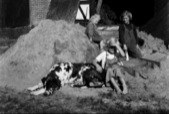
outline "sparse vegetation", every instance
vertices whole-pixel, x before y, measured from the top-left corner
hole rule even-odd
[[[29,94],[25,91],[19,92],[13,89],[5,87],[3,89],[1,86],[0,91],[0,112],[3,113],[65,113],[69,114],[74,113],[105,113],[124,113],[129,114],[127,113],[136,114],[134,113],[141,114],[146,114],[144,113],[153,114],[168,113],[169,101],[169,100],[158,98],[153,98],[150,96],[146,96],[146,98],[145,98],[141,96],[134,96],[134,94],[129,94],[125,96],[121,96],[121,95],[117,96],[114,92],[112,92],[101,94],[97,97],[77,97],[69,95],[66,95],[58,91],[53,95],[48,97],[42,96],[33,96]]]

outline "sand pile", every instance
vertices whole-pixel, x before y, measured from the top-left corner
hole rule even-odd
[[[134,66],[136,67],[132,69],[137,69],[135,70],[140,72],[141,73],[136,73],[135,71],[134,75],[126,75],[125,79],[126,81],[130,92],[136,95],[150,95],[154,96],[163,97],[169,94],[167,93],[166,93],[169,89],[169,85],[167,83],[169,82],[168,75],[168,73],[166,76],[167,70],[162,67],[160,68],[156,66],[153,67],[155,68],[151,68],[151,65],[146,65],[144,66],[140,67]]]
[[[147,93],[155,94],[153,95],[157,96],[164,97],[168,99],[169,99],[169,56],[167,56],[160,61],[160,67],[155,66],[155,67],[151,69],[146,67],[146,69],[142,71],[148,74],[148,79],[143,82],[143,86],[144,90],[146,90]]]
[[[70,24],[64,21],[60,21],[42,20],[44,21],[40,22],[38,26],[33,29],[27,34],[18,38],[18,40],[14,46],[12,47],[2,55],[0,57],[0,86],[4,86],[6,85],[17,89],[18,90],[22,90],[39,82],[41,78],[47,74],[51,66],[56,62],[62,62],[60,61],[68,62],[66,61],[73,62],[88,62],[92,60],[98,53],[97,48],[96,46],[90,43],[87,37],[84,33],[85,29],[81,26],[80,25]]]
[[[145,43],[144,44],[142,48],[143,54],[146,55],[151,54],[157,52],[161,53],[166,54],[169,52],[166,47],[163,40],[159,38],[155,38],[150,34],[148,34],[142,31],[138,31],[140,32],[137,32],[139,37],[144,40]]]
[[[40,22],[38,26],[33,29],[27,34],[20,37],[14,46],[9,49],[4,54],[0,56],[0,86],[4,86],[6,85],[17,89],[18,90],[22,90],[30,86],[37,84],[43,76],[47,74],[51,66],[56,62],[89,62],[93,60],[98,53],[98,47],[90,43],[86,35],[84,34],[85,28],[79,25],[71,24],[64,21],[57,21],[45,20]],[[125,77],[130,92],[133,92],[133,94],[143,95],[148,94],[163,97],[169,96],[169,62],[168,51],[164,45],[164,42],[161,40],[153,37],[143,32],[139,32],[140,37],[145,40],[145,44],[143,48],[145,51],[145,55],[149,55],[151,56],[155,53],[159,53],[159,60],[161,67],[156,66],[152,67],[151,65],[147,64],[140,67],[134,67],[138,70],[149,77],[145,79],[141,76],[137,75],[133,76],[129,75]]]
[[[139,63],[138,59],[136,62],[140,64],[142,64],[142,66],[136,66],[132,69],[137,69],[135,70],[141,72],[141,75],[137,75],[124,77],[126,78],[124,79],[126,80],[129,87],[132,92],[139,95],[144,94],[142,95],[148,94],[154,96],[164,97],[169,98],[168,95],[169,97],[169,52],[164,44],[164,41],[158,38],[154,38],[153,36],[149,34],[149,35],[144,32],[138,32],[139,37],[143,39],[144,39],[145,43],[142,48],[142,51],[144,55],[144,58],[156,61],[160,63],[160,67],[157,66],[159,65],[154,65],[147,62],[141,60],[140,63]],[[141,76],[142,75],[147,76],[147,78],[144,78]]]

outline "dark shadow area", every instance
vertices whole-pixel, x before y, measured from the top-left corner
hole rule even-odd
[[[154,15],[154,0],[138,0],[140,1],[136,0],[135,1],[131,0],[117,0],[113,1],[107,0],[103,0],[103,4],[107,5],[112,9],[110,10],[114,11],[118,19],[117,21],[120,22],[119,18],[120,18],[121,13],[125,10],[126,10],[130,11],[133,15],[133,19],[132,21],[135,25],[140,26],[142,26],[148,22]]]
[[[24,27],[8,28],[4,28],[0,29],[0,38],[7,38],[12,39],[16,39],[20,36],[29,32],[32,28],[28,26],[24,26]]]
[[[3,9],[5,12],[4,19],[5,17],[4,27],[8,27],[12,28],[17,27],[25,26],[29,25],[29,0],[4,0],[3,2],[4,7]]]
[[[2,12],[1,22],[0,37],[3,38],[12,39],[16,39],[21,35],[25,34],[29,32],[31,28],[27,25],[29,25],[29,0],[2,0],[1,2],[3,7],[1,8]]]

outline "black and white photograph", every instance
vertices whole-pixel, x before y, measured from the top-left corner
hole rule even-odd
[[[0,114],[168,114],[169,112],[169,0],[0,0]]]

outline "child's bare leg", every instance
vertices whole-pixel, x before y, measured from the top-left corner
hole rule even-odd
[[[43,87],[43,83],[41,81],[40,83],[32,87],[27,88],[27,90],[32,91],[37,90],[35,89],[42,88]]]
[[[122,84],[123,89],[122,92],[123,94],[127,94],[128,92],[127,86],[125,80],[124,79],[120,77],[120,80]]]
[[[40,88],[42,89],[39,89],[36,91],[31,92],[32,95],[37,95],[44,94],[46,90],[45,88]]]
[[[116,76],[118,76],[123,88],[122,87],[122,92],[123,94],[127,94],[128,92],[127,86],[125,81],[123,77],[125,76],[121,71],[121,70],[118,66],[116,69]]]
[[[105,82],[106,87],[110,86],[109,82],[112,77],[113,74],[114,76],[113,70],[110,68],[108,68],[106,73],[106,77]]]
[[[121,93],[122,92],[119,86],[114,79],[115,78],[111,78],[111,80],[110,80],[112,84],[115,88],[115,90],[118,92],[116,93]]]

